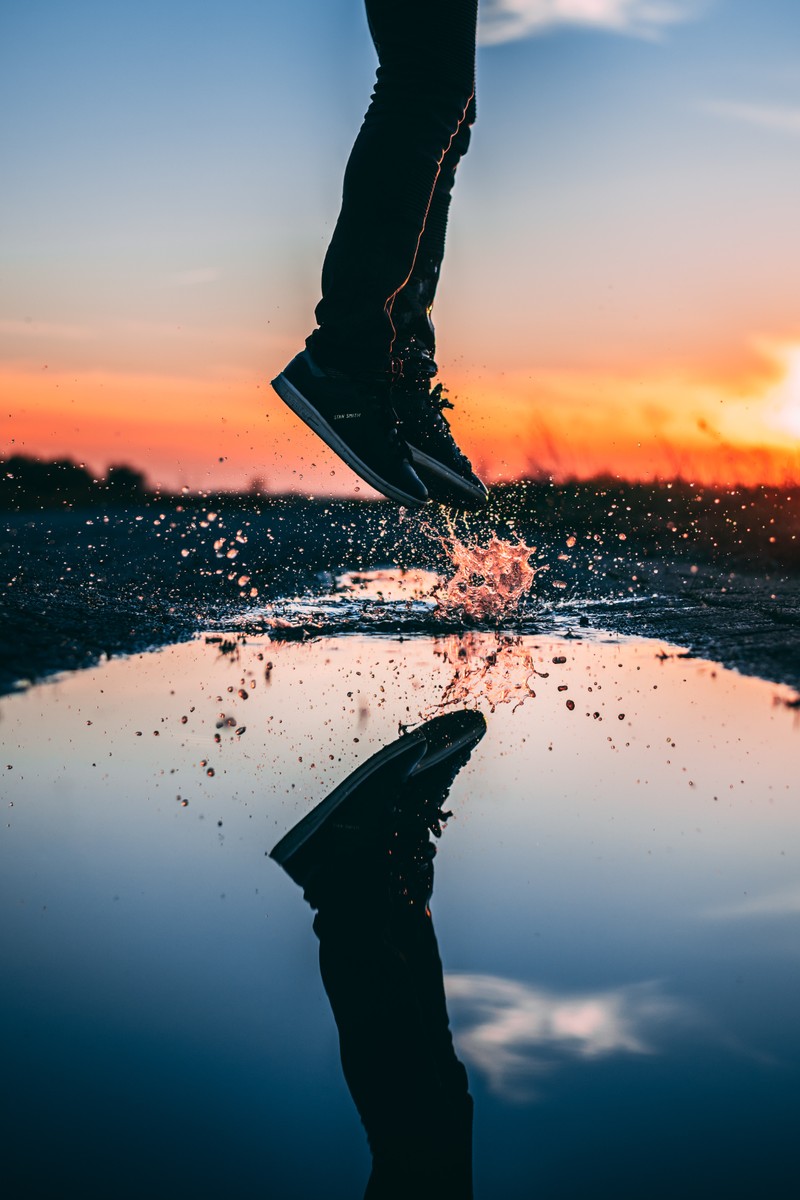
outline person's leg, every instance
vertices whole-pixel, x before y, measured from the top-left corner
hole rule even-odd
[[[397,295],[392,310],[392,319],[397,331],[396,350],[401,360],[406,349],[413,340],[434,358],[435,354],[435,333],[431,315],[444,253],[448,218],[457,167],[469,147],[472,127],[476,114],[474,93],[465,117],[453,139],[442,163],[433,193],[411,276]]]
[[[379,59],[375,91],[345,171],[341,211],[323,267],[322,298],[315,312],[319,327],[308,339],[308,347],[319,363],[353,373],[389,370],[395,333],[392,315],[395,298],[411,277],[419,249],[437,272],[441,260],[453,170],[467,143],[470,106],[473,102],[477,0],[366,0],[368,18]]]
[[[345,172],[341,211],[323,267],[322,298],[315,312],[319,324],[301,351],[271,383],[286,404],[368,483],[401,504],[420,505],[430,496],[470,507],[484,503],[487,491],[454,441],[441,412],[440,393],[426,387],[435,369],[429,311],[438,278],[455,168],[468,143],[474,105],[477,0],[366,0],[368,18],[379,59],[376,88]],[[407,358],[412,377],[410,345],[424,353],[417,373],[423,390],[397,388],[399,369]],[[410,319],[400,339],[394,324],[396,306],[398,320]]]
[[[454,438],[443,410],[452,408],[441,384],[432,384],[437,372],[435,331],[431,315],[444,253],[448,217],[457,166],[468,148],[475,115],[474,91],[466,114],[442,162],[411,276],[396,296],[392,310],[392,318],[396,331],[394,354],[401,368],[393,390],[393,404],[399,418],[402,436],[409,450],[410,462],[433,499],[460,507],[472,508],[482,506],[488,497],[487,489]]]

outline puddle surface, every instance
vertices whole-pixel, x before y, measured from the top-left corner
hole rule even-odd
[[[0,848],[2,1027],[6,1033],[3,1101],[9,1170],[30,1196],[139,1197],[152,1191],[179,1196],[361,1196],[371,1167],[366,1140],[341,1073],[336,1024],[320,977],[313,914],[295,883],[266,854],[285,833],[351,773],[401,734],[445,712],[480,709],[487,730],[451,783],[431,902],[456,1048],[474,1097],[475,1193],[487,1197],[783,1195],[794,1172],[793,1109],[800,1079],[800,1031],[798,716],[781,689],[641,640],[471,634],[435,638],[323,637],[307,644],[257,637],[189,643],[75,674],[0,701],[4,816]],[[376,1038],[398,1037],[390,1004]],[[367,919],[352,906],[355,933]],[[393,594],[388,603],[423,602]]]

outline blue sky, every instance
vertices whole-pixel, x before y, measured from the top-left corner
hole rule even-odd
[[[310,329],[322,257],[336,215],[343,166],[372,89],[374,56],[359,0],[294,0],[290,5],[244,0],[123,4],[5,0],[0,19],[0,153],[6,168],[0,204],[2,243],[0,319],[3,359],[21,370],[41,366],[210,378],[270,377]],[[800,187],[800,9],[790,0],[486,0],[478,69],[478,125],[459,179],[437,316],[443,360],[462,373],[578,368],[637,370],[656,363],[701,373],[752,361],[752,337],[800,340],[800,313],[794,283],[800,268],[795,209]]]

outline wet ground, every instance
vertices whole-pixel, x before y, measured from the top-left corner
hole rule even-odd
[[[281,836],[372,755],[444,712],[481,711],[487,728],[452,781],[430,903],[455,1041],[474,1099],[475,1195],[507,1198],[789,1196],[795,1175],[795,1100],[800,1082],[800,1033],[798,716],[792,688],[682,655],[687,644],[623,636],[624,621],[687,619],[688,605],[566,596],[501,633],[431,626],[427,575],[329,578],[302,602],[262,596],[243,598],[198,638],[73,672],[0,700],[4,822],[0,832],[4,1173],[16,1196],[136,1197],[157,1194],[199,1197],[361,1196],[371,1166],[366,1139],[342,1075],[335,1019],[320,976],[312,913],[299,888],[267,854]],[[371,876],[364,861],[364,906],[352,905],[351,942],[368,944]],[[706,638],[723,640],[732,620],[722,599]],[[376,1022],[376,1055],[400,1032]],[[129,597],[131,621],[152,596]],[[423,1086],[414,1105],[432,1111]]]
[[[392,566],[447,577],[453,573],[453,542],[445,515],[407,517],[386,505],[274,499],[246,507],[232,501],[184,507],[173,501],[136,508],[7,515],[0,531],[0,694],[60,670],[84,667],[113,656],[189,639],[202,630],[263,629],[265,610],[289,597],[304,597],[305,615],[313,615],[314,602],[331,594],[341,574]],[[495,524],[503,540],[534,545],[535,584],[522,605],[483,621],[433,609],[372,613],[369,629],[433,635],[449,627],[503,627],[511,631],[542,632],[587,628],[663,639],[684,652],[800,689],[800,540],[794,505],[741,518],[739,497],[721,493],[729,512],[714,499],[688,495],[670,520],[672,490],[585,491],[563,489],[552,513],[545,509],[551,489],[539,488],[532,511],[513,517],[512,496],[489,517],[458,523],[456,545],[485,544]],[[330,631],[358,632],[363,610],[341,608],[312,623]],[[714,526],[698,527],[716,513]]]

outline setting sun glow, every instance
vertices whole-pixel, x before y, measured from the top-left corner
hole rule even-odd
[[[772,394],[767,398],[766,419],[778,429],[787,432],[800,442],[800,345],[793,345],[778,351],[777,355],[783,369],[783,378]]]

